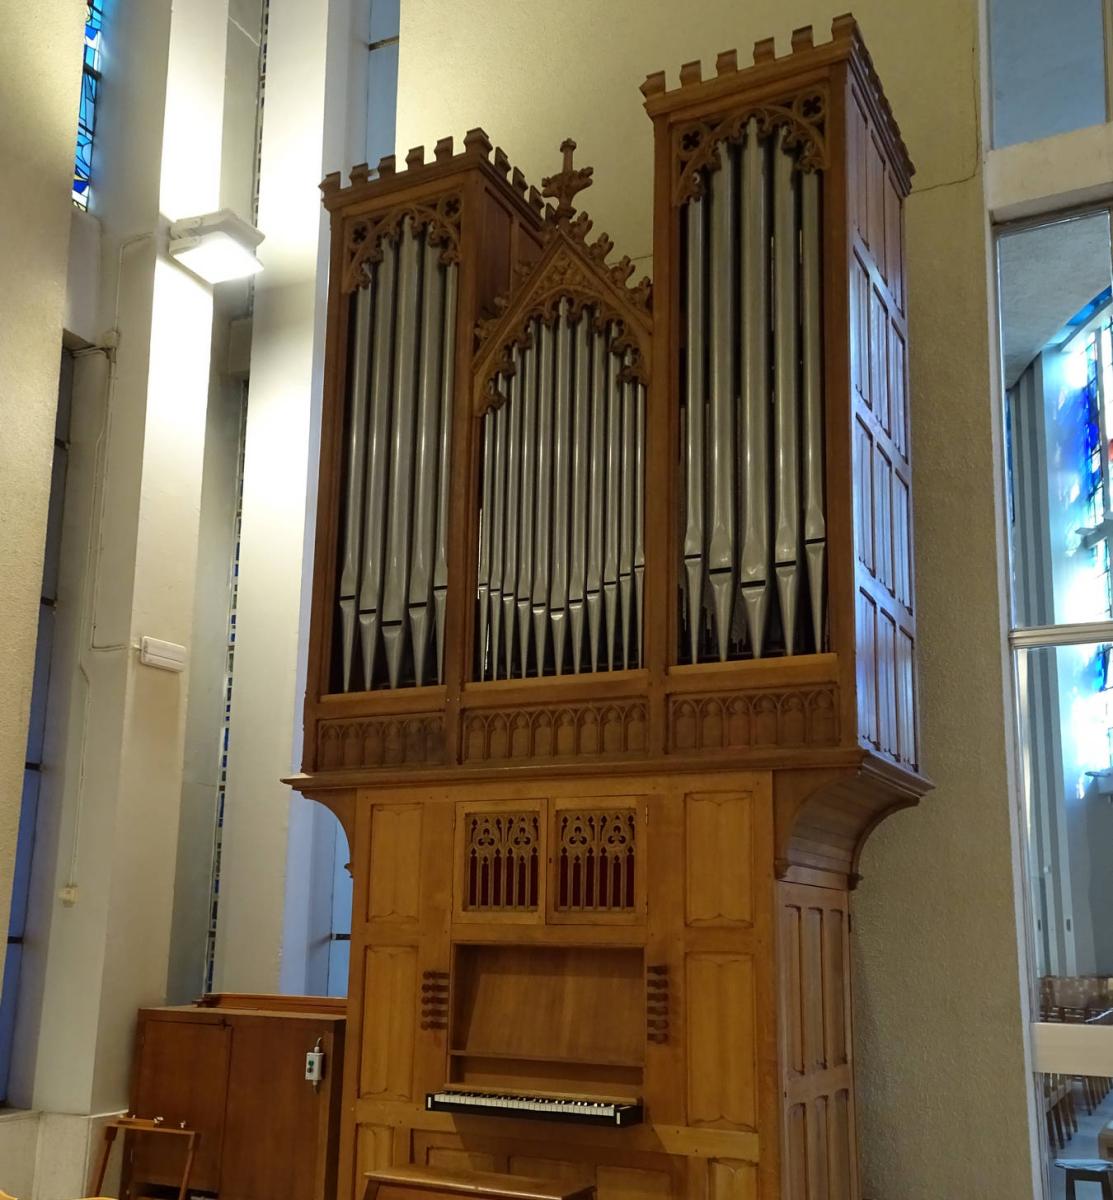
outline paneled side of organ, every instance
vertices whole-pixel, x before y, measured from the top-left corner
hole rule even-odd
[[[610,1200],[799,1200],[817,1178],[834,1195],[857,1197],[848,899],[868,831],[930,786],[918,769],[902,206],[912,168],[855,25],[839,18],[826,45],[799,29],[786,56],[759,42],[752,67],[720,54],[713,80],[689,62],[671,92],[658,74],[642,87],[654,131],[652,286],[576,208],[593,175],[565,141],[561,168],[535,191],[478,129],[458,155],[446,139],[427,163],[421,151],[324,185],[333,241],[304,769],[296,785],[338,815],[351,843],[354,899],[340,1200],[359,1200],[367,1173],[440,1195],[467,1164],[475,1195],[519,1195],[513,1180],[535,1171]]]

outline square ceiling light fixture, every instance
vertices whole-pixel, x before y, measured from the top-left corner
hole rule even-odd
[[[181,265],[211,284],[247,277],[262,270],[262,264],[254,253],[265,235],[227,208],[218,212],[176,221],[170,227],[169,254]]]

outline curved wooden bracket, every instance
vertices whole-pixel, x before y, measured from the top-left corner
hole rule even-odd
[[[346,834],[350,857],[353,852],[355,827],[356,793],[355,789],[335,789],[307,790],[309,777],[302,775],[281,780],[308,798],[333,812]],[[351,872],[350,861],[345,867]]]
[[[929,780],[864,751],[861,762],[853,767],[787,770],[774,773],[774,799],[775,821],[774,840],[775,874],[782,880],[800,873],[824,873],[845,878],[850,888],[859,882],[858,866],[862,849],[871,832],[890,814],[915,805],[932,786]]]

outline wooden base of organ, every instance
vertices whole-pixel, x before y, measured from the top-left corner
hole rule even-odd
[[[335,811],[348,833],[355,885],[340,1200],[407,1195],[399,1169],[434,1196],[439,1172],[472,1171],[551,1180],[605,1200],[746,1200],[858,1194],[851,1037],[848,897],[863,840],[881,818],[924,793],[916,737],[901,205],[912,169],[853,21],[840,17],[826,46],[799,30],[785,59],[760,42],[751,68],[724,53],[711,81],[688,63],[674,92],[652,75],[643,89],[656,134],[654,284],[637,284],[570,202],[591,178],[570,160],[544,185],[550,208],[477,129],[457,156],[446,139],[428,165],[422,152],[323,185],[334,228],[305,767],[293,785]]]

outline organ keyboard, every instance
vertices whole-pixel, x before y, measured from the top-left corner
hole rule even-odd
[[[643,1108],[640,1101],[626,1102],[592,1099],[557,1098],[540,1095],[467,1092],[454,1090],[426,1093],[426,1110],[574,1122],[585,1124],[625,1127],[640,1124],[643,1118]]]

